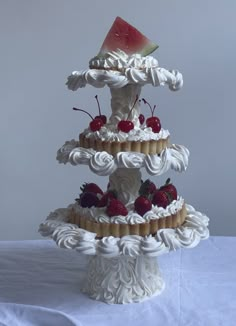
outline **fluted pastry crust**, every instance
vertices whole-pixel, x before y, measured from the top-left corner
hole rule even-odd
[[[144,141],[126,141],[122,142],[118,141],[104,141],[96,139],[87,138],[82,132],[79,136],[79,146],[85,148],[91,148],[97,151],[105,151],[109,153],[114,156],[119,152],[137,152],[147,154],[160,154],[163,149],[169,147],[169,137],[165,139],[154,140]]]
[[[183,224],[187,215],[185,203],[182,208],[176,213],[168,216],[150,220],[149,222],[137,224],[127,224],[105,223],[99,223],[88,218],[80,215],[72,208],[71,213],[70,223],[78,225],[79,227],[88,231],[93,232],[97,234],[96,238],[100,238],[109,236],[120,237],[128,235],[133,235],[146,236],[151,234],[155,234],[158,230],[166,228],[175,228]]]

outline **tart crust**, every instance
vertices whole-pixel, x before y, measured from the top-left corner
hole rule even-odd
[[[86,148],[92,148],[97,151],[105,151],[109,153],[114,156],[119,152],[125,152],[129,151],[134,152],[138,152],[146,154],[160,154],[162,150],[170,145],[168,136],[166,139],[153,140],[145,141],[126,141],[122,142],[118,141],[104,141],[97,139],[93,139],[87,138],[82,132],[79,136],[79,146]]]
[[[183,224],[186,218],[187,214],[185,203],[180,210],[175,214],[170,215],[166,217],[163,217],[151,220],[147,223],[133,224],[126,224],[104,223],[99,223],[88,218],[89,217],[79,215],[74,208],[72,208],[70,217],[68,222],[77,225],[81,228],[86,230],[97,234],[96,238],[100,238],[109,236],[120,237],[128,235],[137,235],[141,236],[154,235],[159,229],[168,228],[175,228]]]

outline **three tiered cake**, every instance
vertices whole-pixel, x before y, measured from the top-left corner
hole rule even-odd
[[[87,128],[79,134],[79,139],[68,141],[57,151],[57,159],[60,163],[76,165],[85,164],[97,175],[109,177],[107,188],[103,190],[95,183],[89,182],[81,186],[81,192],[76,200],[66,208],[60,208],[50,214],[45,222],[40,225],[41,235],[52,237],[60,247],[75,249],[84,254],[95,255],[91,262],[85,292],[96,299],[111,303],[120,303],[138,301],[163,290],[163,283],[156,268],[154,257],[182,247],[195,247],[201,239],[205,239],[209,236],[208,225],[208,218],[186,203],[169,179],[162,185],[157,185],[149,179],[143,180],[140,171],[143,167],[150,176],[159,176],[171,169],[180,172],[186,171],[188,165],[189,151],[185,146],[172,144],[169,131],[162,127],[162,123],[155,113],[155,107],[140,95],[142,86],[149,84],[155,87],[166,85],[173,91],[179,90],[183,85],[182,74],[176,70],[168,70],[160,67],[157,60],[150,55],[158,46],[149,40],[136,29],[119,17],[117,17],[107,35],[98,55],[90,60],[88,70],[75,71],[69,76],[66,84],[70,90],[75,91],[89,84],[96,88],[109,87],[111,95],[111,116],[107,117],[101,113],[98,97],[95,96],[100,114],[94,117],[91,113],[79,108],[72,108],[80,114],[89,114],[91,121]],[[123,282],[122,269],[126,275],[128,267],[135,276],[133,281]],[[99,284],[106,284],[102,280],[116,278],[116,282],[108,287]],[[119,272],[114,271],[113,264],[119,264]],[[130,264],[126,264],[128,258]]]

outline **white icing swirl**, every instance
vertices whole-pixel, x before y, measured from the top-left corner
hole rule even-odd
[[[93,155],[90,160],[89,165],[91,170],[95,173],[99,175],[108,175],[112,173],[116,170],[116,165],[114,161],[113,156],[104,151],[102,152],[98,152]]]
[[[120,250],[123,255],[132,256],[130,257],[135,257],[140,255],[140,242],[142,238],[142,237],[136,235],[136,236],[129,237],[131,236],[125,236],[120,239],[120,244],[119,242],[120,248]]]
[[[98,242],[97,248],[97,252],[98,254],[103,256],[110,257],[117,256],[119,253],[119,248],[118,246],[119,238],[115,238],[111,236],[103,238]]]
[[[78,141],[76,141],[72,139],[71,141],[66,141],[64,145],[57,151],[57,157],[56,157],[59,162],[62,163],[66,164],[68,162],[69,156],[69,155],[74,148],[78,147]]]
[[[170,165],[171,163],[171,168],[178,172],[180,172],[185,171],[188,165],[189,154],[190,154],[188,149],[185,147],[180,145],[176,145],[174,143],[170,149],[171,154],[171,158]]]
[[[89,163],[96,153],[96,151],[92,149],[86,149],[82,147],[78,147],[76,148],[75,148],[70,152],[68,160],[72,165],[83,164],[89,164]]]
[[[134,168],[138,169],[142,167],[145,155],[146,154],[141,153],[131,152],[120,152],[116,154],[116,158],[115,159],[116,163],[119,168]]]
[[[101,255],[108,258],[123,255],[134,257],[134,256],[138,257],[138,255],[150,257],[154,257],[166,252],[180,248],[192,248],[198,244],[200,240],[209,238],[209,232],[208,228],[209,218],[203,214],[197,211],[191,206],[186,204],[187,214],[186,222],[178,228],[174,229],[162,229],[158,231],[155,237],[151,237],[127,236],[121,238],[107,237],[100,240],[95,239],[96,234],[80,229],[75,225],[70,224],[62,220],[71,212],[71,208],[75,205],[73,204],[64,210],[68,210],[68,214],[61,210],[57,210],[55,214],[50,214],[51,219],[47,218],[45,222],[40,224],[39,231],[43,236],[51,236],[58,245],[59,246],[65,248],[74,248],[82,253],[90,255]]]
[[[77,90],[78,88],[85,87],[86,83],[96,87],[103,87],[106,85],[113,88],[121,88],[129,84],[137,84],[141,85],[150,84],[157,86],[168,84],[171,90],[177,90],[181,88],[183,84],[182,74],[175,70],[167,70],[158,66],[158,61],[150,56],[143,57],[138,54],[128,56],[122,51],[115,52],[111,52],[107,54],[105,58],[95,58],[90,61],[90,66],[96,69],[90,69],[83,71],[75,71],[69,76],[66,84],[70,90]]]
[[[107,52],[103,57],[99,57],[97,56],[93,58],[89,61],[89,65],[91,68],[98,69],[110,69],[123,70],[128,68],[145,69],[149,68],[158,67],[158,61],[154,58],[150,56],[147,56],[143,57],[139,54],[134,54],[130,56],[128,55],[123,51],[119,49],[116,51]]]
[[[162,253],[167,252],[166,248],[163,242],[159,241],[156,241],[156,239],[150,235],[143,238],[142,237],[140,249],[142,253],[146,256],[151,257],[155,257],[159,255],[160,254],[164,254]]]
[[[65,163],[69,162],[73,165],[84,164],[88,165],[93,172],[101,176],[110,175],[118,168],[131,168],[129,169],[145,167],[147,171],[150,175],[161,175],[171,168],[179,172],[185,171],[187,169],[188,163],[189,152],[187,148],[181,145],[177,145],[173,144],[170,148],[166,148],[158,155],[152,154],[146,155],[142,153],[130,152],[118,152],[114,158],[109,153],[103,152],[97,152],[92,149],[87,149],[80,147],[76,147],[71,150],[71,146],[70,142],[66,142],[63,146],[67,159],[63,160],[63,162],[57,157],[60,163]],[[101,154],[95,154],[97,153],[103,153]]]

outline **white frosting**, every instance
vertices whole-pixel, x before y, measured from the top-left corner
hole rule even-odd
[[[111,304],[125,304],[133,302],[139,302],[147,298],[161,293],[164,288],[164,282],[160,274],[156,258],[147,257],[143,256],[135,257],[124,256],[112,257],[108,259],[100,255],[91,258],[89,264],[85,282],[83,286],[83,291],[91,298]]]
[[[64,210],[56,210],[56,213],[51,220],[52,215],[50,215],[45,222],[40,225],[39,232],[44,236],[51,236],[57,244],[64,248],[73,248],[82,253],[92,255],[100,255],[107,257],[126,255],[134,257],[135,255],[152,256],[158,256],[164,253],[181,248],[194,248],[200,241],[209,237],[209,232],[208,228],[209,218],[205,215],[197,211],[191,206],[186,204],[187,216],[183,225],[175,229],[162,229],[158,231],[155,237],[127,236],[121,238],[107,237],[100,240],[95,239],[96,234],[80,229],[78,226],[67,223],[67,215]],[[67,209],[69,214],[71,207],[70,205]],[[54,219],[57,214],[57,220]]]
[[[127,224],[139,224],[143,223],[150,222],[150,220],[155,219],[164,218],[170,215],[174,215],[175,214],[182,209],[184,203],[184,199],[182,197],[178,197],[178,199],[173,201],[165,208],[160,207],[153,205],[150,211],[146,212],[143,216],[139,215],[138,213],[134,211],[134,202],[127,201],[128,203],[127,208],[130,209],[127,216],[120,215],[109,217],[106,213],[106,207],[99,208],[99,207],[84,208],[76,203],[73,206],[76,211],[79,215],[84,216],[90,219],[100,223],[104,223]]]
[[[96,140],[107,141],[117,141],[121,142],[126,141],[145,141],[154,140],[167,139],[170,135],[169,131],[162,128],[159,133],[154,133],[150,127],[148,127],[144,126],[143,128],[139,127],[136,127],[132,130],[127,133],[120,131],[116,130],[118,128],[108,124],[109,125],[104,125],[99,131],[93,132],[88,128],[83,131],[83,135],[87,138]]]
[[[158,61],[154,58],[150,56],[147,56],[143,57],[139,54],[134,54],[130,56],[128,55],[123,51],[118,49],[119,50],[115,51],[107,52],[103,57],[99,57],[97,56],[93,58],[89,61],[89,65],[91,68],[98,69],[110,69],[121,70],[121,71],[128,68],[145,69],[158,67]]]
[[[138,169],[144,167],[150,175],[160,175],[166,172],[170,169],[180,172],[186,171],[188,164],[189,152],[187,148],[181,145],[172,144],[170,148],[165,148],[160,155],[152,154],[146,155],[142,153],[130,152],[123,152],[117,153],[115,157],[104,151],[102,152],[97,152],[92,149],[86,149],[81,147],[77,147],[77,143],[73,140],[65,143],[57,153],[57,160],[61,163],[71,163],[72,165],[85,164],[89,166],[92,172],[102,176],[110,175],[118,168],[134,169],[133,168]]]
[[[83,71],[75,71],[69,76],[66,84],[70,90],[74,91],[89,84],[95,87],[100,88],[106,85],[110,88],[111,94],[111,109],[112,113],[109,119],[108,125],[103,128],[98,132],[93,135],[90,130],[84,131],[88,137],[94,137],[95,139],[114,140],[120,141],[127,140],[138,140],[163,139],[167,138],[168,131],[161,131],[160,135],[154,133],[148,128],[140,129],[139,117],[140,111],[140,105],[136,97],[140,97],[141,87],[146,84],[150,84],[154,86],[158,86],[167,84],[172,91],[179,90],[183,85],[183,79],[181,73],[175,70],[167,70],[158,66],[158,61],[150,56],[143,57],[138,54],[129,55],[119,50],[115,52],[109,52],[102,58],[96,57],[90,61],[90,66],[94,69],[90,69]],[[135,130],[127,134],[117,132],[117,125],[120,120],[126,120],[128,117],[134,124]]]
[[[158,66],[157,60],[149,56],[142,57],[138,54],[135,54],[129,57],[122,51],[108,53],[105,59],[100,59],[98,58],[94,59],[89,63],[98,69],[90,69],[82,71],[75,71],[68,77],[67,84],[68,88],[74,91],[89,84],[99,88],[107,85],[112,88],[121,88],[129,84],[137,84],[141,85],[150,84],[154,86],[158,86],[167,84],[171,90],[177,90],[181,88],[183,84],[183,79],[181,74],[176,70],[167,70]],[[118,70],[104,70],[106,69],[120,69]]]

